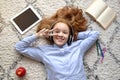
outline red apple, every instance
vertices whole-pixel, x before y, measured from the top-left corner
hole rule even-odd
[[[16,69],[16,75],[20,77],[23,77],[26,73],[26,69],[24,67],[20,67]]]

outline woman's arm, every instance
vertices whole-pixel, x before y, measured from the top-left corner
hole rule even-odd
[[[78,39],[83,40],[89,37],[91,37],[98,38],[99,36],[99,32],[97,31],[82,31],[84,32],[79,32],[77,38]]]
[[[33,42],[36,40],[37,40],[37,38],[49,37],[51,35],[49,33],[54,30],[44,29],[46,28],[43,29],[31,36],[27,37],[20,41],[16,43],[15,48],[16,50],[22,54],[26,55],[34,59],[36,59],[40,61],[41,60],[44,53],[44,52],[42,48],[43,47],[32,47],[31,44]]]
[[[39,47],[41,46],[37,47],[32,47],[31,44],[33,42],[36,40],[38,39],[36,38],[41,38],[45,37],[49,38],[47,37],[52,36],[55,34],[50,34],[54,29],[51,30],[47,29],[45,29],[45,28],[41,30],[37,33],[31,36],[27,37],[20,41],[16,43],[15,48],[16,50],[22,54],[26,55],[34,59],[41,61],[42,57],[43,59],[44,52],[43,47]]]
[[[15,49],[20,53],[33,59],[40,61],[42,60],[42,59],[43,54],[42,56],[43,52],[40,47],[35,47],[31,46],[31,42],[32,44],[36,39],[37,41],[37,36],[36,35],[32,35],[32,36],[27,37],[20,41],[15,44]]]
[[[97,31],[86,31],[84,32],[79,32],[78,35],[78,39],[82,40],[80,45],[82,53],[83,52],[84,53],[95,43],[99,36],[99,32]]]

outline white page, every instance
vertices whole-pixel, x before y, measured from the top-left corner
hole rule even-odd
[[[105,9],[107,6],[107,4],[102,0],[94,0],[91,5],[87,8],[86,12],[96,19]]]
[[[116,13],[109,7],[107,8],[106,9],[99,17],[98,16],[97,22],[99,22],[101,26],[103,26],[104,29],[106,29],[111,23],[115,17]]]

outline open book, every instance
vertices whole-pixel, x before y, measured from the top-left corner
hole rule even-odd
[[[116,13],[111,9],[113,8],[111,8],[102,0],[94,0],[91,4],[86,10],[86,13],[93,17],[101,26],[105,29],[109,26],[114,19],[116,15]]]

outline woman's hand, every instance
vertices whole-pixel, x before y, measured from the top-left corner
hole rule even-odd
[[[43,29],[39,31],[39,32],[35,34],[39,39],[39,37],[48,38],[49,36],[53,36],[54,35],[53,32],[54,29],[48,30],[50,29],[43,28]]]

